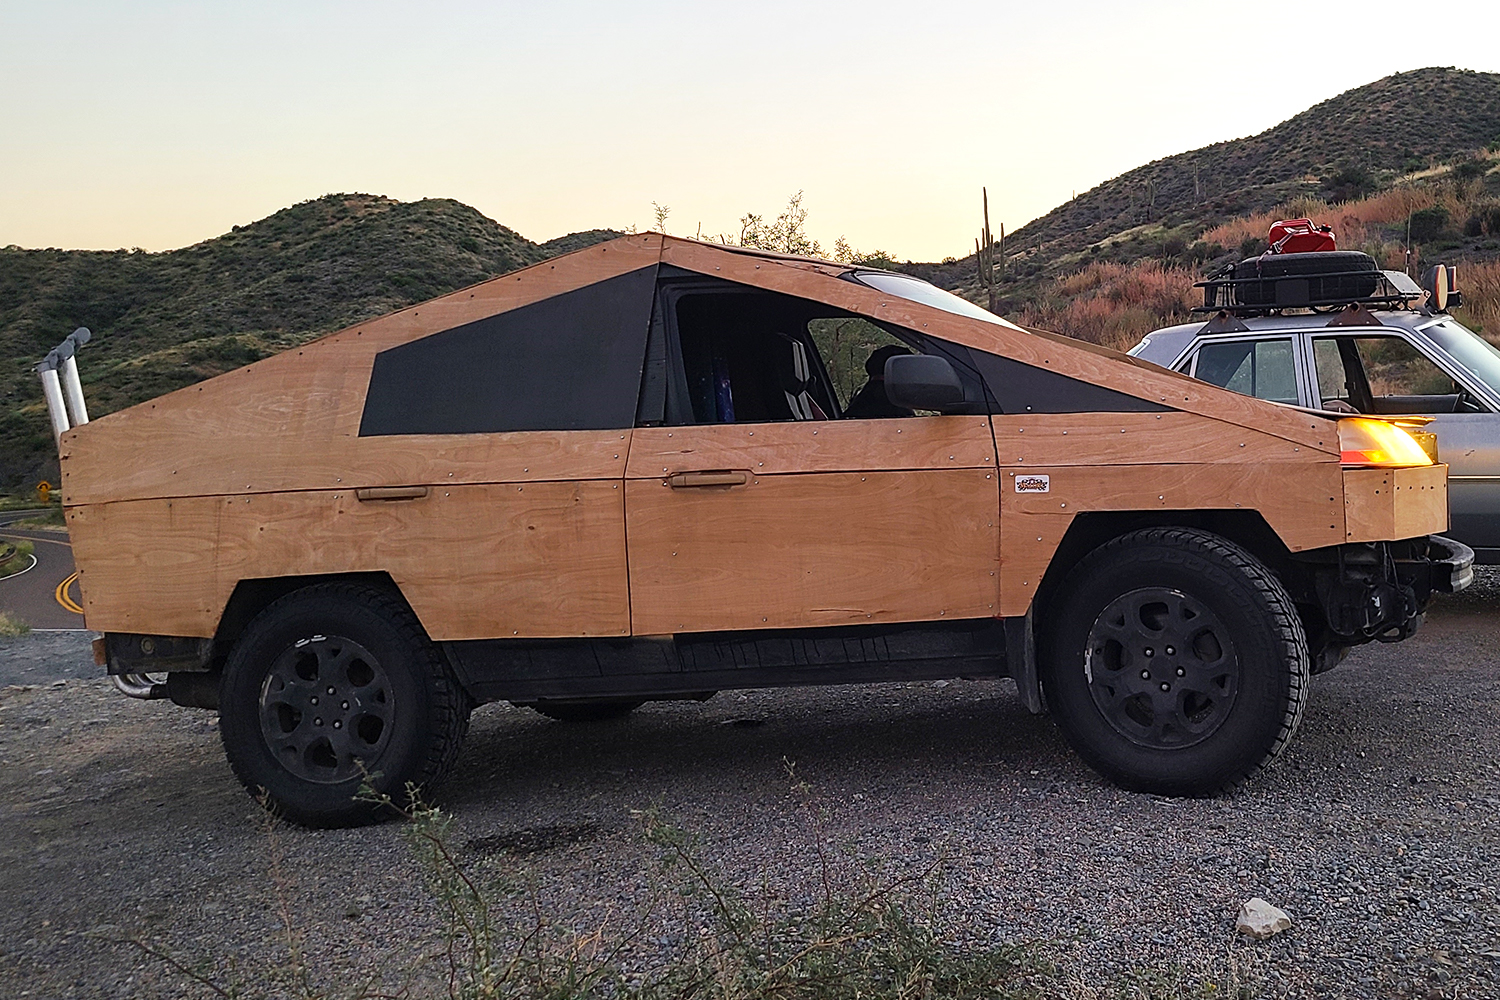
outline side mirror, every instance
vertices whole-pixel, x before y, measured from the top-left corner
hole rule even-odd
[[[909,409],[940,410],[965,402],[964,387],[948,359],[927,355],[896,355],[887,359],[885,369],[885,392],[891,404]]]

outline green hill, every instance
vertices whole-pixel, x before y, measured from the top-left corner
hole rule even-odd
[[[326,332],[618,235],[606,229],[574,234],[538,245],[459,202],[441,198],[404,204],[381,196],[331,195],[294,206],[212,240],[164,253],[0,249],[0,489],[23,487],[42,477],[56,479],[56,460],[33,365],[72,329],[87,325],[97,336],[79,358],[91,415],[103,414],[234,368]]]
[[[1147,223],[1210,225],[1229,216],[1265,211],[1298,196],[1333,195],[1340,174],[1347,171],[1343,194],[1365,193],[1379,184],[1477,150],[1500,138],[1500,75],[1445,68],[1427,68],[1385,78],[1341,94],[1255,136],[1215,144],[1148,163],[1085,192],[1013,233],[1016,246],[1059,243],[1061,249],[1076,249]],[[1257,85],[1249,84],[1226,95],[1226,100],[1249,100]]]
[[[1492,267],[1500,254],[1500,75],[1445,68],[1427,68],[1388,77],[1338,95],[1260,134],[1163,158],[1110,179],[1007,235],[996,289],[999,312],[1025,323],[1115,346],[1127,346],[1154,327],[1183,320],[1197,293],[1190,287],[1205,271],[1264,249],[1270,220],[1308,215],[1333,226],[1343,248],[1366,250],[1388,266],[1401,267],[1409,245],[1418,259]],[[978,302],[986,300],[972,256],[903,268]]]

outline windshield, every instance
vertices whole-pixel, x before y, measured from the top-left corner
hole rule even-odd
[[[954,314],[985,321],[1017,330],[1021,328],[966,300],[920,279],[896,272],[855,272],[854,278],[861,283],[882,292],[894,295]]]
[[[1500,394],[1500,350],[1458,323],[1450,319],[1424,327],[1422,331],[1449,355],[1488,386],[1492,392]]]

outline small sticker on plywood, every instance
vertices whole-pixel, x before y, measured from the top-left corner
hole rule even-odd
[[[1027,474],[1014,476],[1014,488],[1016,493],[1050,493],[1050,475]]]

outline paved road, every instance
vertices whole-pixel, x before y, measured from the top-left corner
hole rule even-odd
[[[80,599],[70,545],[65,533],[7,528],[11,522],[37,515],[35,510],[0,513],[0,538],[33,540],[37,564],[27,572],[0,580],[0,609],[11,613],[35,629],[81,629],[85,626],[82,614],[75,610]]]

